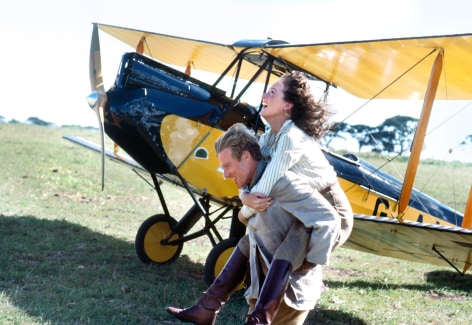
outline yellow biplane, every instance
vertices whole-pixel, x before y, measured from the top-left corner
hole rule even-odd
[[[97,113],[102,134],[101,146],[70,135],[65,138],[102,153],[102,165],[106,155],[150,175],[164,211],[145,220],[137,232],[135,245],[138,257],[144,262],[160,264],[172,262],[178,257],[185,242],[206,234],[214,245],[205,263],[205,278],[208,283],[212,282],[245,230],[236,218],[240,205],[234,181],[224,179],[213,147],[214,141],[233,123],[242,122],[259,134],[264,131],[264,124],[258,115],[258,108],[243,101],[244,96],[255,84],[262,85],[260,94],[284,73],[294,69],[303,71],[314,81],[323,83],[326,88],[338,87],[360,98],[423,99],[424,103],[411,149],[408,167],[403,180],[399,180],[351,154],[342,155],[326,150],[325,155],[332,164],[355,212],[355,225],[346,247],[374,254],[443,266],[451,266],[462,274],[468,271],[472,262],[472,194],[469,195],[466,211],[462,213],[413,188],[421,151],[434,99],[472,100],[472,34],[365,41],[294,45],[275,40],[244,40],[228,45],[214,43],[95,23],[93,29],[90,57],[90,74],[92,93],[88,98],[89,104]],[[99,30],[127,43],[134,50],[124,54],[113,86],[105,91],[102,79]],[[179,219],[171,217],[160,185],[162,181],[177,184],[187,191],[195,204]],[[222,238],[214,224],[224,218],[232,218],[229,238]],[[104,133],[132,158],[124,158],[117,151],[104,149]],[[204,82],[196,77],[201,72],[215,77],[213,82]],[[204,227],[194,231],[194,226],[203,217]]]

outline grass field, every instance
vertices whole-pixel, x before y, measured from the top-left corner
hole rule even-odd
[[[166,305],[187,306],[195,302],[206,287],[202,268],[211,246],[208,238],[202,237],[185,243],[181,256],[172,264],[158,267],[142,264],[135,253],[134,240],[138,228],[147,217],[163,212],[154,190],[127,167],[107,161],[105,191],[100,190],[100,156],[62,139],[62,135],[73,134],[96,141],[97,131],[72,127],[50,128],[19,124],[0,124],[0,324],[181,324],[165,312]],[[305,324],[472,324],[472,277],[470,272],[463,277],[451,269],[380,257],[341,248],[335,252],[330,265],[324,269],[325,282],[329,289],[309,316]],[[430,162],[419,176],[419,186],[433,196],[463,212],[471,182],[472,164]],[[242,324],[247,308],[242,292],[237,292],[221,311],[216,324]],[[172,215],[178,220],[192,204],[187,194],[174,185],[164,184],[163,190]],[[405,170],[405,164],[400,160],[395,162],[395,172]],[[226,221],[218,225],[223,234],[229,229]]]

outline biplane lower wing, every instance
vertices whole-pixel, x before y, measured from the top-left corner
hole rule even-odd
[[[124,156],[114,151],[104,147],[104,152],[105,156],[116,162],[118,162],[132,168],[132,169],[142,171],[140,172],[151,173],[143,167],[133,159],[128,156]],[[81,146],[91,150],[98,153],[102,153],[102,148],[97,144],[77,136],[65,135],[63,138]],[[162,181],[174,183],[181,185],[177,178],[173,179],[160,174],[155,174],[156,177]]]
[[[133,159],[128,156],[124,156],[110,149],[104,148],[105,156],[116,162],[121,163],[141,172],[149,173],[149,171],[143,167]],[[93,151],[98,153],[102,153],[102,148],[97,144],[77,136],[65,135],[63,138]],[[156,174],[157,179],[168,182],[175,183],[181,185],[179,181],[175,178],[173,179],[160,174]]]
[[[348,240],[343,246],[368,253],[407,260],[415,262],[431,264],[441,266],[451,266],[463,274],[469,269],[472,263],[472,230],[462,228],[421,223],[406,220],[400,221],[395,218],[355,215],[355,223],[353,231]]]
[[[143,167],[133,159],[128,156],[124,156],[107,148],[104,148],[105,156],[116,162],[121,163],[136,170],[144,172],[149,173],[149,171]],[[102,153],[102,148],[97,144],[77,136],[65,135],[63,138],[98,153]],[[163,181],[174,183],[181,185],[177,178],[171,178],[161,174],[156,174],[157,178]]]
[[[142,171],[140,172],[150,173],[149,171],[129,156],[125,156],[107,148],[104,148],[105,157],[107,157],[116,162],[118,162],[132,168],[132,169]],[[165,174],[153,173],[159,181],[165,181],[165,182],[180,186],[184,188],[188,187],[197,194],[201,195],[207,191],[207,188],[201,189],[197,188],[190,184],[183,184],[181,180],[177,176],[170,174]],[[77,136],[65,135],[63,138],[74,143],[98,153],[102,153],[102,148],[97,144]],[[221,198],[213,196],[212,195],[211,200],[216,203],[225,205],[227,204],[238,205],[229,198]],[[216,174],[220,176],[220,171]],[[168,146],[172,147],[171,145]]]
[[[129,157],[120,155],[109,149],[105,149],[105,156],[113,160],[124,164],[136,169],[145,172],[149,172],[139,164],[136,161]],[[78,144],[91,150],[96,152],[101,153],[102,151],[101,147],[95,143],[89,141],[80,137],[76,136],[63,136],[63,138],[72,142]]]

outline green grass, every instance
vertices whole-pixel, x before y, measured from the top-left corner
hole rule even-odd
[[[206,287],[202,267],[212,246],[205,236],[185,243],[181,256],[172,264],[160,267],[144,265],[135,254],[134,238],[141,223],[151,215],[163,212],[154,190],[127,167],[107,161],[105,191],[100,190],[100,156],[62,139],[62,135],[73,134],[97,141],[98,131],[75,128],[50,128],[17,124],[0,124],[0,324],[181,324],[164,312],[167,305],[187,306],[195,302]],[[306,324],[465,324],[472,322],[471,303],[472,275],[460,276],[450,269],[380,257],[341,248],[334,253],[331,265],[324,269],[324,278],[329,290],[308,317]],[[471,164],[446,164],[435,162],[426,165],[427,172],[419,171],[419,179],[434,198],[457,203],[459,211],[463,211],[470,186]],[[242,324],[248,306],[239,291],[221,311],[216,324]],[[188,195],[176,186],[164,183],[163,190],[172,215],[178,220],[192,204]],[[399,171],[406,169],[404,161],[398,160],[394,164]],[[228,227],[225,221],[217,225],[224,234]],[[368,157],[378,164],[382,163],[382,157]],[[431,170],[440,181],[430,178]],[[451,183],[457,192],[451,192]]]

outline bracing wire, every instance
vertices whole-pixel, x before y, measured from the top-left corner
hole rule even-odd
[[[381,94],[388,89],[404,76],[438,50],[439,49],[433,49],[432,51],[427,54],[421,59],[416,62],[416,63],[406,70],[391,82],[379,91],[372,97],[369,99],[350,114],[340,122],[344,122],[357,113],[373,100],[375,99]]]
[[[426,135],[428,135],[432,133],[442,126],[450,120],[456,116],[471,105],[472,105],[472,103],[469,103],[467,104],[455,113],[453,114],[448,118],[444,120],[439,124],[428,132]]]

